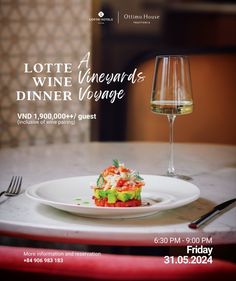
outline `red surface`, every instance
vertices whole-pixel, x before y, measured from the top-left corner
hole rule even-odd
[[[214,259],[212,264],[190,264],[186,265],[182,264],[164,264],[164,257],[133,256],[125,255],[103,254],[97,256],[79,255],[82,252],[48,249],[22,248],[18,247],[0,246],[0,268],[8,272],[17,272],[22,275],[23,271],[26,276],[33,273],[42,274],[49,277],[59,276],[60,278],[79,278],[79,280],[87,279],[92,280],[208,280],[232,280],[236,273],[236,265],[229,262]],[[63,263],[58,263],[54,262],[50,263],[44,262],[25,262],[24,259],[29,258],[51,258],[57,258],[63,257]],[[34,253],[35,257],[26,256],[26,252]],[[47,255],[38,255],[43,252],[45,254],[53,253],[54,257]],[[75,256],[65,256],[73,252]],[[63,256],[59,255],[63,252]]]

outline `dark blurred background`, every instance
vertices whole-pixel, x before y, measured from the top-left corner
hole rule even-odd
[[[97,141],[168,141],[168,126],[166,117],[152,114],[149,104],[150,99],[155,56],[162,54],[189,54],[194,102],[194,113],[176,118],[175,131],[175,142],[202,142],[236,144],[235,116],[236,92],[235,74],[236,70],[236,1],[146,0],[118,1],[114,0],[95,0],[19,1],[7,0],[0,2],[0,55],[1,61],[0,80],[0,147],[62,143]],[[80,102],[30,102],[26,101],[16,102],[16,90],[31,90],[35,87],[30,76],[24,74],[23,66],[26,61],[31,65],[37,62],[73,62],[74,68],[90,49],[92,53],[91,72],[115,73],[120,72],[132,73],[136,67],[146,75],[144,83],[128,84],[93,84],[94,90],[114,90],[125,89],[126,96],[112,104],[108,101],[91,102],[87,98]],[[76,126],[60,125],[40,126],[16,125],[16,112],[76,112],[82,114],[97,113],[97,119],[80,121]],[[124,15],[139,16],[144,14],[160,17],[147,23],[134,23],[134,19],[126,19]],[[90,21],[91,17],[97,18],[100,11],[104,14],[102,18],[112,18],[114,20],[101,25],[96,21]],[[77,93],[77,83],[73,83],[73,94]],[[77,80],[75,68],[73,79]],[[88,87],[85,82],[82,87]]]
[[[168,141],[168,124],[165,116],[155,115],[149,110],[149,104],[155,56],[161,54],[189,54],[194,100],[194,113],[176,118],[175,140],[182,142],[207,142],[236,144],[236,137],[234,120],[236,99],[236,84],[235,80],[236,62],[236,6],[235,1],[186,1],[182,0],[176,1],[146,0],[126,1],[102,0],[93,2],[93,14],[97,15],[100,10],[104,12],[105,16],[115,18],[112,23],[102,25],[92,24],[93,35],[92,39],[93,67],[95,71],[108,73],[113,72],[131,72],[135,67],[144,72],[146,77],[145,82],[133,85],[110,85],[110,89],[126,88],[126,98],[112,104],[108,101],[102,101],[93,104],[92,111],[98,112],[98,122],[92,122],[92,140],[107,141]],[[151,24],[134,24],[128,20],[124,20],[124,14],[140,15],[145,14],[160,16],[159,20],[151,22]],[[109,89],[107,85],[96,85],[104,90]],[[119,25],[116,20],[119,12]]]

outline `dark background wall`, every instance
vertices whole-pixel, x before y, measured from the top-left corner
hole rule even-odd
[[[113,72],[132,71],[136,66],[141,64],[158,54],[186,54],[191,55],[232,54],[236,54],[236,6],[233,2],[215,1],[151,1],[147,0],[131,1],[119,1],[105,0],[98,3],[96,9],[101,9],[106,15],[116,18],[118,10],[120,17],[120,21],[119,25],[115,22],[100,27],[98,39],[93,45],[94,50],[100,47],[96,54],[96,58],[93,62],[99,71],[107,73]],[[133,113],[129,110],[132,106],[129,100],[129,93],[127,93],[125,98],[112,104],[106,101],[99,102],[96,107],[99,117],[99,121],[95,124],[93,139],[103,141],[122,141],[128,139],[127,131],[129,115]],[[141,14],[146,13],[154,15],[160,15],[160,19],[154,23],[144,26],[132,24],[126,21],[122,21],[122,17],[125,13],[134,14]],[[127,85],[110,85],[111,89],[126,87]],[[107,85],[100,85],[101,88],[107,89]],[[152,75],[149,70],[149,76]]]

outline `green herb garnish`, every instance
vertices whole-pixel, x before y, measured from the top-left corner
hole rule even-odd
[[[141,181],[144,180],[139,174],[139,172],[135,172],[134,175],[136,179]]]
[[[100,173],[100,175],[97,181],[97,185],[100,189],[102,187],[105,181],[102,175]]]
[[[117,168],[119,168],[120,163],[119,160],[115,159],[113,161],[113,165]]]

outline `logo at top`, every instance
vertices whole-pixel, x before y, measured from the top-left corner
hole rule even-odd
[[[98,15],[101,19],[104,15],[104,14],[101,10],[98,14]]]
[[[100,11],[96,13],[96,17],[89,18],[89,21],[92,22],[96,22],[98,24],[107,24],[113,22],[113,18],[106,15],[105,14],[104,12],[100,10]]]

